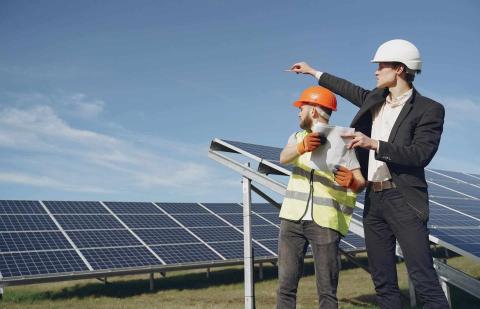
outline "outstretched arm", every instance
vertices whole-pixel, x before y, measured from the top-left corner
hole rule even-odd
[[[288,71],[292,72],[304,74],[311,75],[317,78],[319,85],[324,87],[341,96],[351,102],[358,107],[362,106],[366,98],[370,91],[365,89],[350,82],[346,80],[336,77],[330,74],[321,72],[311,67],[308,63],[304,62],[299,62],[292,65]]]

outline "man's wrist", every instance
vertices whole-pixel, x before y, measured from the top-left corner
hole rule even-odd
[[[319,80],[321,76],[323,73],[324,72],[318,71],[314,71],[314,73],[312,75],[318,80]]]

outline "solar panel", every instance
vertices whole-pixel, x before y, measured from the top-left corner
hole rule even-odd
[[[213,228],[205,227],[190,228],[190,232],[191,231],[198,236],[205,242],[228,241],[243,240],[243,234],[231,227],[225,226],[223,227],[217,227]]]
[[[196,203],[156,203],[158,206],[166,212],[170,214],[203,214],[208,213],[208,211],[201,207]]]
[[[38,201],[18,201],[4,200],[0,200],[0,214],[46,214],[46,212]]]
[[[228,224],[211,214],[198,214],[194,215],[173,215],[173,217],[183,224],[183,225],[191,227],[202,227],[227,226]]]
[[[6,215],[0,215],[0,231],[37,231],[58,230],[53,220],[47,215],[37,215],[23,214],[19,215],[10,214]]]
[[[342,238],[339,245],[341,249],[348,252],[349,251],[356,251],[360,250],[365,249],[365,243],[364,238],[351,232],[350,232],[343,238]]]
[[[270,224],[280,225],[280,219],[278,213],[270,213],[266,214],[265,213],[261,214],[256,214],[260,217],[261,217],[268,222],[272,223]]]
[[[99,202],[77,201],[43,201],[43,204],[49,209],[50,213],[55,214],[108,214],[108,212]]]
[[[234,241],[230,242],[224,242],[208,243],[223,256],[228,259],[243,259],[244,253],[244,241]],[[271,253],[255,243],[252,244],[254,255],[256,257],[270,257]]]
[[[119,215],[118,217],[129,227],[133,229],[138,228],[165,228],[178,227],[178,224],[166,215]]]
[[[68,235],[76,245],[79,248],[90,248],[113,247],[136,246],[140,246],[141,244],[128,230],[124,229],[117,230],[94,230],[72,231],[67,231]]]
[[[257,240],[261,240],[268,239],[276,238],[278,237],[279,229],[278,227],[271,225],[261,225],[257,226],[253,226],[252,229],[252,237]]]
[[[81,251],[94,269],[107,269],[128,268],[146,266],[157,265],[162,264],[153,254],[144,247],[127,247],[125,248],[115,248],[93,249],[82,249]]]
[[[116,214],[162,214],[161,210],[151,203],[133,202],[103,202],[110,210]]]
[[[152,267],[160,267],[164,265],[209,265],[229,259],[241,259],[243,255],[243,208],[240,204],[228,203],[209,203],[205,204],[191,203],[144,203],[77,201],[0,201],[0,269],[2,277],[0,281],[19,282],[31,278],[41,279],[55,274],[62,278],[73,277],[78,274],[84,276],[92,271],[104,271],[109,274],[128,269],[146,271]],[[255,257],[268,259],[275,258],[277,250],[278,224],[278,209],[269,205],[256,203],[251,206],[260,213],[252,215],[253,245]]]
[[[433,187],[435,191],[432,191],[431,195],[441,197],[452,197],[465,198],[480,199],[480,187],[462,180],[451,175],[457,175],[453,172],[446,175],[444,172],[430,169],[426,171],[426,178],[430,185],[429,187]]]
[[[272,251],[278,254],[278,239],[268,239],[264,240],[260,240],[259,242],[263,245],[265,246]]]
[[[480,225],[479,211],[480,207],[480,176],[475,174],[444,171],[445,170],[426,169],[426,178],[429,186],[430,204],[430,213],[429,228],[442,231],[440,242],[452,250],[479,260],[478,249],[471,249],[478,244],[468,244],[469,251],[464,250],[464,240],[466,235],[476,236]],[[266,159],[273,164],[269,164],[269,169],[274,169],[281,175],[288,168],[277,163],[281,148],[224,140],[215,139],[212,143],[210,150],[211,155],[219,151],[236,152],[256,161],[259,165],[258,172],[267,173],[271,171],[260,168]],[[449,234],[452,228],[466,227],[465,235],[460,236],[454,233]],[[361,222],[363,209],[355,208],[353,218]],[[366,196],[362,193],[357,196],[357,201],[362,207]],[[257,239],[261,239],[261,233],[258,229],[253,231]],[[229,161],[213,155],[213,158],[222,163]],[[437,241],[434,236],[431,241]]]
[[[4,279],[11,277],[16,277],[42,275],[48,274],[65,273],[77,271],[88,271],[88,268],[78,255],[74,250],[60,250],[58,251],[48,251],[9,253],[0,254],[0,272]]]
[[[192,235],[183,228],[164,228],[162,229],[135,229],[134,231],[143,241],[149,245],[162,244],[177,244],[196,243],[200,241]]]
[[[57,220],[64,230],[76,230],[99,229],[120,229],[124,227],[111,215],[101,214],[97,214],[95,215],[54,215],[55,219]]]
[[[242,214],[220,214],[220,218],[221,217],[226,220],[231,224],[235,226],[237,226],[243,229],[243,220],[244,218]],[[260,216],[253,214],[251,217],[251,224],[254,225],[264,225],[270,223],[265,220],[260,217]],[[278,214],[274,215],[278,218]]]
[[[243,212],[243,208],[241,205],[237,204],[217,203],[202,203],[203,207],[204,206],[215,213],[220,214],[224,214],[226,213],[231,214],[235,213],[242,214]]]
[[[436,202],[446,206],[461,212],[467,215],[473,216],[477,218],[480,218],[480,209],[479,202],[478,200],[466,199],[460,199],[440,198],[431,198]]]
[[[48,250],[69,249],[73,249],[68,241],[60,231],[52,231],[50,232],[18,232],[0,233],[0,252],[14,252],[25,251]]]
[[[152,246],[152,249],[168,264],[190,263],[195,262],[207,262],[214,261],[223,260],[220,256],[216,254],[206,245],[201,243],[195,244],[180,244],[170,245],[156,246]]]

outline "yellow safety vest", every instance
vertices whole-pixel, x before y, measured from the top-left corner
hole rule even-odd
[[[338,185],[334,181],[334,174],[330,171],[327,172],[313,169],[308,166],[312,152],[308,152],[296,158],[293,162],[294,167],[291,175],[289,181],[280,212],[280,218],[294,221],[298,221],[302,219],[306,213],[311,194],[313,197],[312,217],[314,222],[320,226],[330,228],[339,232],[343,235],[347,234],[349,226],[356,200],[356,194],[352,191]],[[296,133],[297,143],[301,142],[308,133],[306,130]]]

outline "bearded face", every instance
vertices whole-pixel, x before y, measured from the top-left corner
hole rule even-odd
[[[312,126],[313,122],[313,119],[311,118],[310,111],[312,107],[308,105],[302,105],[300,108],[299,116],[300,120],[300,125],[299,123],[300,128],[304,129],[305,130],[310,130]]]

